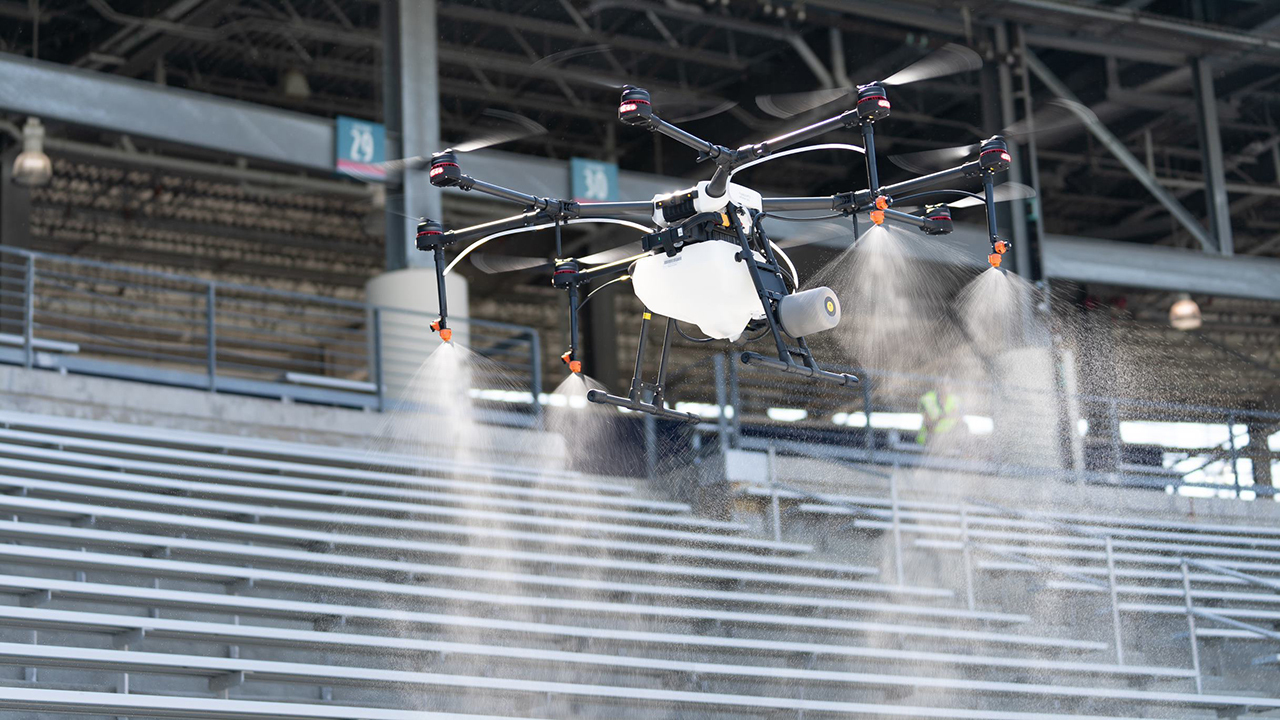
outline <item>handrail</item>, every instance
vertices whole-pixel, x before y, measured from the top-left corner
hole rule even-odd
[[[217,280],[24,249],[0,247],[1,323],[23,338],[21,345],[0,346],[0,362],[213,391],[286,398],[380,410],[386,408],[386,388],[413,376],[396,368],[400,364],[418,362],[434,345],[425,329],[435,313]],[[537,422],[541,380],[540,344],[537,329],[505,322],[457,317],[454,323],[474,340],[485,339],[470,349],[491,358],[504,371],[528,378],[530,412],[520,423]],[[298,382],[287,373],[302,372],[359,382],[337,385]],[[72,355],[44,342],[59,336],[81,338]],[[504,422],[518,419],[501,413],[492,417]]]

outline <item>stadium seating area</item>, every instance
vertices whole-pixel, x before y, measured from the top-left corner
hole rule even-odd
[[[810,520],[782,538],[756,537],[754,512],[767,511],[776,489],[745,487],[737,519],[707,519],[653,493],[643,481],[484,462],[469,462],[0,411],[0,666],[0,708],[13,717],[343,718],[348,719],[635,717],[912,717],[992,719],[1236,717],[1280,711],[1276,626],[1280,615],[1280,528],[1131,517],[1033,514],[1015,508],[778,491],[787,514]],[[917,570],[904,577],[893,571],[894,536]],[[940,572],[928,582],[928,567],[965,567],[968,573]]]

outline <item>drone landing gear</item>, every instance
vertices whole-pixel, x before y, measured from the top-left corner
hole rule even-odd
[[[627,398],[619,397],[597,389],[588,390],[587,399],[592,402],[610,405],[650,414],[666,419],[682,421],[697,421],[701,418],[695,414],[672,411],[663,406],[663,396],[665,392],[665,378],[670,347],[674,330],[675,319],[667,318],[657,380],[654,384],[643,381],[643,362],[649,323],[653,316],[647,309],[643,314],[638,346],[632,381]],[[646,402],[642,399],[645,392],[652,393],[651,402]]]
[[[787,294],[781,271],[773,249],[758,221],[754,225],[754,232],[759,238],[765,262],[761,263],[757,261],[737,215],[731,213],[730,218],[741,248],[738,258],[747,264],[762,306],[765,310],[765,323],[778,351],[776,359],[753,352],[743,352],[739,357],[744,364],[760,366],[787,373],[825,381],[844,386],[856,384],[860,381],[856,376],[824,370],[819,367],[803,337],[796,337],[796,347],[789,346],[779,326],[778,313],[779,304]]]

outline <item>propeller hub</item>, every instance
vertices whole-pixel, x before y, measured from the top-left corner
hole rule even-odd
[[[650,94],[647,90],[636,87],[628,86],[623,89],[620,100],[619,109],[619,119],[624,123],[630,125],[646,125],[652,117],[653,113]]]
[[[562,288],[566,288],[577,282],[580,264],[577,260],[569,259],[557,260],[552,276],[552,283],[555,287]]]
[[[943,235],[951,233],[954,228],[952,217],[949,206],[945,204],[925,206],[924,215],[925,221],[922,231],[928,235]]]
[[[858,87],[857,100],[857,115],[865,122],[873,122],[889,117],[891,104],[887,97],[887,91],[884,85],[874,82]]]
[[[441,223],[430,219],[424,219],[418,223],[416,238],[416,245],[417,249],[422,251],[431,250],[441,245],[440,241],[444,231]]]
[[[1007,170],[1012,160],[1007,143],[1002,136],[996,135],[980,144],[979,159],[981,168],[985,171],[993,174]]]
[[[437,187],[448,187],[458,184],[461,179],[462,175],[457,159],[457,154],[450,149],[432,155],[429,176],[430,183]]]

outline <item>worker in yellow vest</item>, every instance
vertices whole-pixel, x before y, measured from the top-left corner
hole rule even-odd
[[[953,431],[961,419],[959,397],[951,393],[930,391],[922,395],[919,400],[919,406],[922,417],[922,425],[917,437],[917,444],[924,446],[933,438],[943,436]]]

